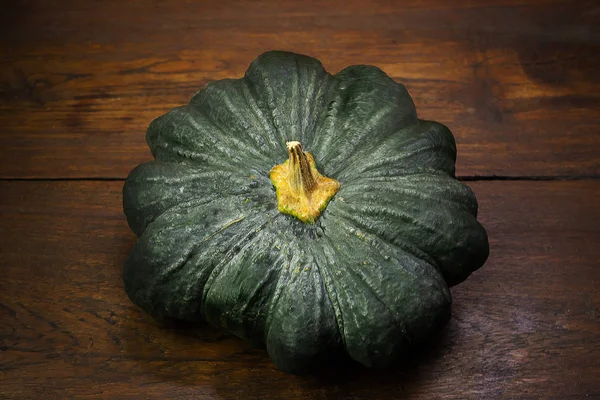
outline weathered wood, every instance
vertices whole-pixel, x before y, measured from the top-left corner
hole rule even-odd
[[[577,399],[600,397],[600,293],[598,289],[600,254],[596,248],[600,240],[600,181],[555,182],[470,182],[480,201],[480,218],[491,238],[491,257],[485,266],[453,290],[454,316],[441,337],[399,369],[384,372],[348,367],[319,376],[296,377],[278,372],[263,351],[208,327],[162,327],[131,304],[123,290],[120,273],[124,259],[134,241],[121,212],[121,182],[0,182],[0,348],[0,397],[13,399],[96,398],[348,399],[399,398],[422,399]]]
[[[251,60],[266,49],[284,49],[316,56],[333,73],[350,64],[373,63],[410,88],[421,117],[445,122],[456,135],[459,148],[458,175],[581,176],[600,175],[600,127],[600,36],[597,4],[593,1],[498,0],[481,2],[440,0],[391,2],[335,1],[190,2],[186,1],[31,1],[4,2],[0,7],[0,177],[124,177],[137,164],[150,158],[143,136],[149,122],[172,107],[183,104],[209,80],[241,76]]]

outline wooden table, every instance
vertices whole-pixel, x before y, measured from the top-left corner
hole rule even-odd
[[[11,399],[121,398],[160,399],[208,398],[225,399],[600,399],[600,4],[596,1],[457,0],[359,1],[119,1],[17,0],[0,5],[0,397]],[[316,56],[333,73],[350,64],[375,64],[409,88],[422,118],[440,120],[455,132],[459,153],[456,174],[474,189],[480,201],[480,219],[490,234],[491,254],[487,265],[451,291],[455,302],[453,319],[435,344],[398,368],[385,372],[352,367],[315,376],[291,376],[277,370],[263,351],[208,327],[161,326],[130,303],[124,292],[121,277],[122,264],[135,239],[128,228],[120,205],[123,180],[134,166],[152,158],[144,142],[144,130],[152,119],[185,102],[209,80],[241,76],[252,58],[268,49],[284,49]]]

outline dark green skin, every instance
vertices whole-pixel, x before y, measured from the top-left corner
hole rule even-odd
[[[350,66],[332,77],[317,59],[285,52],[268,52],[255,59],[242,79],[211,82],[186,105],[154,120],[147,131],[147,142],[156,160],[136,167],[129,176],[123,189],[124,208],[130,227],[139,238],[124,266],[125,289],[133,302],[155,317],[196,321],[204,320],[263,346],[280,369],[294,373],[310,371],[325,359],[345,354],[367,366],[386,367],[418,343],[440,330],[450,317],[451,299],[448,287],[460,283],[485,262],[489,251],[485,229],[476,221],[477,203],[473,192],[454,178],[456,150],[453,134],[442,124],[417,119],[415,107],[406,89],[374,66]],[[342,186],[314,225],[278,211],[275,191],[268,174],[272,167],[287,160],[286,141],[300,140],[305,151],[312,153],[321,174],[338,180]]]

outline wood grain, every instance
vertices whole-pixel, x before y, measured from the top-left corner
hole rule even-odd
[[[283,49],[316,56],[333,73],[350,64],[375,64],[409,88],[422,118],[438,120],[448,125],[456,135],[459,148],[458,175],[554,176],[600,176],[600,30],[600,9],[596,1],[498,0],[481,2],[428,0],[388,1],[224,1],[61,1],[21,0],[1,3],[0,13],[0,176],[5,178],[104,177],[125,177],[135,165],[150,158],[143,136],[149,122],[172,107],[183,104],[209,80],[241,76],[253,57],[268,49]]]
[[[492,250],[488,263],[463,284],[453,289],[454,315],[448,327],[438,339],[394,371],[380,372],[349,366],[317,376],[291,376],[276,370],[264,352],[208,327],[161,326],[131,304],[122,288],[121,269],[126,255],[134,241],[121,211],[121,182],[0,182],[0,319],[0,399],[120,398],[311,399],[569,399],[600,398],[600,256],[597,246],[600,241],[600,181],[554,182],[471,182],[480,202],[480,219],[489,232]]]

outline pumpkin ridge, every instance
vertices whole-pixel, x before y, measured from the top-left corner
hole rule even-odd
[[[319,156],[319,163],[325,163],[335,165],[348,163],[348,158],[354,154],[357,148],[366,141],[379,143],[387,136],[401,127],[417,121],[414,104],[404,85],[396,82],[377,67],[360,65],[347,67],[332,77],[337,84],[331,86],[328,96],[329,104],[326,116],[320,123],[316,130],[320,139],[312,145],[309,149]],[[329,170],[325,170],[326,174],[335,175]]]
[[[198,197],[189,199],[176,204],[169,208],[164,211],[164,212],[157,216],[155,220],[161,217],[165,214],[170,213],[183,211],[189,209],[195,208],[214,202],[215,199],[223,199],[222,194],[217,194],[213,199],[212,197],[207,200],[204,198],[200,198]],[[233,194],[226,197],[232,197],[237,195]]]
[[[184,210],[191,209],[211,203],[218,199],[222,200],[224,196],[220,195],[216,195],[215,197],[205,198],[201,198],[197,197],[184,200],[178,203],[173,204],[165,209],[159,214],[155,216],[152,220],[148,222],[144,228],[140,233],[138,237],[146,230],[150,227],[150,225],[160,218],[166,214]],[[237,196],[239,194],[231,194],[229,197]]]
[[[169,268],[154,281],[153,288],[156,289],[166,282],[172,279],[173,275],[186,266],[188,262],[198,255],[203,252],[202,243],[210,241],[217,235],[234,224],[228,224],[224,229],[220,229],[206,237],[190,244],[190,250],[185,259],[180,262],[177,268]],[[209,280],[212,273],[220,264],[215,264],[204,281],[201,285],[204,292],[209,284]],[[200,309],[202,309],[204,304],[204,298],[202,295],[200,302]],[[249,221],[247,221],[252,233],[252,225]],[[156,295],[151,297],[156,298]],[[245,219],[243,217],[240,221]]]
[[[339,207],[334,210],[332,208],[330,216],[343,221],[349,224],[357,231],[371,235],[383,243],[392,248],[396,248],[401,251],[408,253],[430,265],[437,269],[435,261],[426,253],[417,246],[412,243],[407,243],[402,237],[395,237],[396,241],[392,242],[387,238],[382,238],[378,232],[373,230],[373,228],[352,218],[348,217],[353,215],[345,210],[339,208]]]
[[[341,350],[341,341],[335,317],[335,311],[325,288],[322,277],[315,265],[311,250],[296,252],[301,254],[292,261],[293,270],[288,269],[284,272],[288,279],[282,279],[283,288],[275,306],[269,314],[271,316],[266,334],[267,351],[271,357],[280,368],[287,372],[308,372],[312,366],[326,360],[328,355],[339,354]],[[304,249],[312,239],[306,238],[298,243]]]
[[[265,264],[262,262],[266,253],[258,251],[252,252],[240,249],[220,270],[214,277],[206,294],[202,311],[204,318],[212,324],[227,329],[240,338],[264,345],[264,333],[266,329],[268,316],[266,311],[271,296],[275,288],[284,257],[280,254],[274,259],[270,259],[269,268],[264,268]],[[266,242],[263,235],[259,234],[246,244],[254,248],[276,243],[270,241]],[[235,279],[235,288],[228,288],[230,279]],[[254,273],[250,278],[246,275],[247,269],[253,269]]]
[[[333,76],[326,71],[324,70],[324,75],[313,97],[314,101],[310,102],[310,110],[308,115],[314,117],[309,120],[312,124],[309,129],[307,125],[307,132],[312,133],[312,137],[307,142],[307,148],[311,148],[315,142],[322,117],[327,113],[327,92],[330,87]],[[323,104],[319,104],[318,99],[322,99]],[[322,93],[324,89],[326,93]]]
[[[331,248],[336,255],[337,260],[341,260],[343,264],[340,266],[346,273],[353,277],[353,282],[359,286],[354,286],[350,289],[360,288],[371,295],[387,314],[387,316],[380,316],[379,320],[386,320],[406,337],[406,332],[403,326],[405,324],[399,324],[390,308],[372,288],[365,280],[360,279],[358,274],[350,267],[351,263],[346,254],[332,245]],[[344,343],[346,347],[346,352],[355,360],[368,367],[373,366],[373,359],[377,357],[378,350],[372,351],[372,349],[362,344],[357,348],[355,347],[357,338],[363,343],[365,339],[365,332],[355,332],[356,326],[351,323],[344,325],[344,330],[343,335],[346,339]],[[345,275],[343,281],[337,278],[332,279],[336,296],[340,296],[351,297],[345,284],[348,281]],[[342,320],[352,319],[345,316],[343,309],[351,306],[347,304],[339,309],[342,316]],[[373,327],[363,324],[361,330],[369,330],[373,331]],[[371,345],[382,346],[387,344],[370,341]],[[399,345],[398,341],[392,344],[394,348]],[[348,336],[353,337],[353,340],[347,340]],[[361,351],[367,353],[361,355]],[[351,246],[349,241],[347,247]],[[360,351],[357,354],[356,350]]]
[[[300,142],[306,143],[306,138],[304,137],[303,120],[301,117],[301,111],[305,108],[300,104],[297,106],[292,108],[297,124],[292,124],[291,129],[291,137],[298,138]],[[298,103],[301,103],[300,99],[304,99],[307,97],[302,95],[299,76],[301,72],[300,65],[298,61],[298,58],[294,58],[295,70],[296,72],[292,74],[293,78],[291,83],[292,87],[292,93],[296,93]]]
[[[246,117],[255,116],[243,92],[243,82],[237,78],[229,80],[223,80],[211,83],[210,89],[199,92],[190,103],[194,112],[200,114],[206,122],[214,127],[223,136],[217,140],[227,144],[225,155],[231,158],[231,153],[241,157],[244,164],[254,163],[259,161],[265,165],[272,163],[270,155],[272,149],[263,151],[257,140],[260,135],[260,129],[256,129],[255,125],[249,123]],[[214,95],[213,92],[218,94],[219,103],[211,102],[211,97],[204,99],[200,96]],[[238,119],[239,123],[232,126],[230,115]],[[197,131],[202,132],[200,126]],[[258,135],[254,136],[255,130]]]
[[[296,252],[292,252],[290,259],[289,254],[282,251],[282,253],[287,257],[287,263],[281,264],[286,266],[282,266],[279,272],[275,286],[275,289],[267,307],[267,318],[265,324],[264,340],[267,340],[272,320],[275,314],[276,309],[284,291],[287,287],[283,280],[284,278],[288,278],[285,283],[288,283],[292,269],[293,262],[301,258]],[[293,245],[297,243],[297,239],[287,244],[286,249],[290,249]]]
[[[395,211],[384,207],[378,207],[377,211],[373,210],[374,206],[370,205],[357,208],[350,206],[354,212],[348,212],[344,215],[353,219],[359,226],[362,225],[364,230],[368,230],[366,223],[362,223],[354,219],[354,215],[357,211],[366,215],[375,215],[381,213],[385,214],[389,216],[393,216],[405,221],[425,230],[431,234],[435,234],[438,230],[433,226],[420,222],[406,213],[399,210]],[[419,246],[413,243],[414,248],[419,249],[422,255],[419,258],[426,256],[427,260],[431,260],[431,264],[439,269],[441,268],[436,261],[426,252],[422,250]],[[443,236],[447,239],[451,238],[444,232]],[[410,253],[416,256],[420,254],[412,252],[414,253]]]
[[[266,277],[258,284],[253,292],[244,303],[240,310],[240,315],[245,315],[252,302],[256,300],[259,297],[266,297],[262,296],[265,285],[270,281],[275,281],[273,293],[277,287],[282,268],[277,269],[279,270],[271,270],[269,274],[274,274],[278,275],[274,278],[271,276]],[[265,333],[267,329],[268,311],[267,312],[267,317],[264,321],[260,338],[263,344],[265,343]],[[285,259],[280,253],[276,260],[276,261]],[[269,301],[267,301],[267,310],[269,310]],[[283,266],[284,262],[281,263]]]
[[[318,270],[327,296],[333,308],[335,317],[337,330],[342,342],[345,346],[344,322],[340,304],[339,304],[332,277],[326,266],[329,265],[330,260],[327,260],[327,255],[323,252],[326,262],[321,265],[321,263],[317,261],[317,255],[318,251],[312,250],[314,262]],[[328,241],[330,245],[329,247],[335,252],[328,236],[324,233],[322,238]]]
[[[456,146],[451,133],[446,126],[439,123],[425,120],[418,120],[415,123],[392,132],[379,143],[372,146],[364,147],[351,156],[347,162],[347,166],[337,171],[338,178],[351,180],[366,172],[383,168],[388,173],[398,165],[403,166],[403,170],[407,169],[406,165],[428,165],[430,169],[442,171],[454,176],[456,156]],[[432,164],[432,160],[425,158],[418,159],[421,154],[426,155],[436,154],[435,164]],[[350,173],[345,173],[350,167]]]
[[[425,263],[430,267],[436,270],[438,270],[434,260],[420,249],[411,244],[406,243],[404,240],[399,240],[397,244],[383,238],[377,233],[372,231],[369,227],[356,225],[356,224],[340,215],[335,215],[333,218],[343,222],[341,223],[348,232],[352,232],[353,228],[355,231],[360,231],[361,235],[367,234],[375,241],[379,243],[389,251],[391,257],[399,261],[397,257],[397,253],[405,253]],[[411,271],[404,269],[404,273],[418,279],[419,277]],[[370,245],[376,249],[379,250],[371,241]]]
[[[336,172],[337,176],[351,180],[358,179],[360,175],[369,172],[376,171],[381,168],[385,168],[389,173],[390,164],[401,163],[407,159],[421,153],[434,152],[440,150],[447,151],[447,145],[438,143],[408,151],[400,150],[393,156],[380,157],[377,152],[385,148],[387,140],[391,141],[396,140],[393,135],[399,131],[390,134],[390,137],[384,142],[368,157],[357,157],[353,158],[354,163],[350,163],[346,166]],[[444,171],[439,169],[434,169],[434,171],[439,171],[448,174],[448,171]],[[352,170],[349,174],[344,174],[349,168]],[[408,175],[413,173],[408,173]]]
[[[193,108],[188,105],[174,108],[166,114],[153,120],[147,130],[146,135],[146,141],[152,153],[156,160],[169,163],[174,160],[191,165],[203,165],[197,161],[203,161],[212,167],[216,167],[236,174],[236,169],[232,167],[230,162],[224,163],[219,160],[223,159],[227,159],[227,152],[220,147],[218,139],[215,138],[210,129],[206,129],[201,126],[191,114]],[[208,139],[208,143],[204,142],[203,146],[210,145],[211,151],[202,153],[190,149],[190,144],[198,146],[198,143],[187,143],[182,142],[182,137],[181,128],[176,127],[174,123],[180,123],[187,122],[194,133],[201,132],[204,140]],[[188,135],[185,136],[189,141],[198,136],[197,134],[193,135]],[[223,156],[214,158],[215,152]]]
[[[454,177],[447,172],[442,170],[426,168],[388,168],[387,170],[383,169],[375,169],[360,173],[355,177],[353,182],[350,182],[354,185],[359,183],[363,180],[367,183],[375,179],[383,179],[406,178],[415,175],[422,175],[426,174],[428,175],[448,177],[454,179]]]
[[[326,289],[326,293],[334,309],[334,313],[339,334],[345,349],[347,353],[346,327],[344,322],[345,318],[337,291],[336,284],[336,279],[333,274],[327,269],[328,263],[323,265],[324,267],[318,266],[320,276]],[[336,257],[337,252],[330,239],[325,233],[323,237],[327,239],[330,245],[329,247],[334,254],[331,256]],[[324,277],[326,274],[328,282],[326,282]],[[334,303],[332,296],[336,298]],[[325,274],[322,274],[324,270]]]
[[[197,256],[198,245],[195,243],[190,243],[188,252],[184,251],[186,255],[182,260],[177,260],[177,263],[169,266],[164,269],[161,274],[154,279],[150,288],[147,292],[146,295],[151,301],[153,312],[150,314],[155,314],[156,310],[165,309],[168,307],[161,307],[160,296],[157,296],[157,292],[160,288],[162,284],[171,279],[173,275],[185,268],[188,262],[193,259],[196,254]],[[170,317],[177,317],[173,315],[167,315]],[[162,231],[158,232],[162,234]],[[162,312],[160,314],[164,316]]]
[[[426,192],[411,188],[407,188],[400,185],[392,187],[388,187],[385,189],[395,194],[407,195],[422,200],[443,203],[451,206],[455,206],[468,212],[472,213],[471,201],[467,202],[462,202],[446,197],[436,197],[428,195]],[[377,195],[382,195],[383,190],[380,191],[376,189],[371,188],[371,192],[365,194],[365,198],[377,198]],[[348,192],[352,186],[356,185],[355,181],[346,185],[345,199],[352,199]],[[376,179],[370,179],[370,183],[376,182],[389,183],[400,183],[398,182],[390,182],[380,181]],[[412,174],[408,176],[414,176],[418,174]],[[399,178],[401,179],[406,178],[405,176]]]
[[[254,81],[249,78],[250,73],[256,70],[260,76],[261,80],[261,86],[265,89],[267,97],[265,100],[266,110],[264,110],[269,117],[270,120],[276,134],[279,138],[278,142],[281,144],[285,143],[287,139],[284,134],[284,133],[280,128],[280,124],[279,122],[280,118],[277,114],[277,103],[270,81],[270,79],[261,64],[253,62],[244,77],[248,82],[248,86],[252,89],[256,98],[262,99],[257,88],[258,88]],[[260,107],[261,102],[257,102]]]
[[[354,150],[349,157],[346,158],[344,163],[337,163],[339,169],[335,170],[335,175],[343,179],[347,178],[345,172],[350,168],[350,180],[352,180],[353,176],[357,174],[357,167],[362,160],[369,161],[367,160],[377,159],[377,152],[381,151],[387,147],[391,141],[394,145],[398,138],[399,133],[413,128],[413,126],[407,127],[392,131],[386,134],[381,140],[381,142],[374,145],[360,146],[356,146]]]
[[[259,147],[255,147],[256,143],[248,143],[238,140],[234,134],[227,138],[229,139],[228,148],[232,150],[234,146],[231,146],[232,141],[234,143],[238,150],[237,154],[242,154],[248,158],[240,160],[243,166],[242,171],[244,168],[249,169],[254,168],[259,169],[263,169],[262,165],[258,167],[251,164],[257,162],[263,162],[266,166],[272,162],[270,158],[258,151],[255,150]],[[207,117],[215,126],[221,129],[217,124],[218,123],[212,121],[212,117]],[[232,157],[229,153],[226,157]]]
[[[386,307],[395,326],[401,330],[406,341],[402,343],[398,343],[393,352],[394,357],[401,352],[413,342],[420,342],[425,338],[421,336],[430,332],[431,326],[435,326],[450,316],[445,312],[451,303],[451,297],[446,283],[441,272],[433,265],[414,255],[388,243],[377,235],[373,235],[372,239],[390,250],[391,265],[385,265],[386,257],[379,247],[369,240],[364,240],[353,233],[352,227],[342,222],[331,226],[340,226],[350,234],[341,236],[347,242],[343,247],[355,249],[365,255],[366,259],[371,261],[374,257],[380,259],[371,265],[358,265],[342,253],[339,259],[346,259],[345,265],[350,272],[360,277],[356,282],[365,283],[373,288],[373,284],[366,275],[361,275],[362,271],[367,272],[377,281],[381,280],[381,284],[387,282],[389,286],[382,293],[388,296],[387,301],[375,290],[377,298],[382,305]],[[405,310],[403,300],[409,300],[410,308]],[[377,361],[386,363],[393,360],[384,358]],[[377,353],[373,353],[371,360],[377,360]],[[420,300],[414,301],[410,298],[415,296]],[[334,244],[331,248],[337,252],[337,248]],[[411,295],[411,290],[417,290]],[[392,282],[405,282],[395,284]],[[407,327],[407,323],[413,324]]]
[[[295,86],[298,106],[294,108],[299,129],[297,132],[292,132],[292,137],[294,137],[303,144],[309,145],[313,142],[316,131],[316,123],[319,119],[321,112],[317,108],[322,107],[319,100],[322,95],[322,87],[328,85],[331,75],[325,70],[319,61],[319,69],[308,69],[304,68],[300,65],[299,58],[294,58],[296,69],[296,73],[293,74],[294,77],[293,86]],[[310,82],[306,85],[301,85],[301,81]],[[315,83],[318,83],[318,88],[315,90]],[[323,76],[318,76],[320,71]]]
[[[252,224],[249,225],[250,230],[235,244],[231,243],[230,250],[225,255],[222,260],[215,265],[207,278],[202,293],[202,297],[203,311],[213,282],[217,279],[220,273],[232,260],[255,242],[260,241],[262,234],[262,228],[268,224],[267,220],[257,228]],[[256,220],[258,220],[259,214],[256,215]],[[239,245],[244,242],[242,246]]]
[[[432,202],[428,209],[436,209],[435,215],[446,215],[454,212],[454,219],[462,223],[457,225],[442,224],[436,228],[434,225],[419,222],[410,214],[421,212],[414,209],[406,212],[401,209],[392,209],[389,202],[380,206],[366,206],[352,205],[347,202],[336,203],[336,206],[331,209],[333,215],[337,214],[351,221],[357,226],[369,231],[371,225],[380,226],[382,230],[376,235],[390,243],[388,236],[384,229],[386,221],[398,219],[408,225],[420,227],[423,232],[428,232],[423,242],[416,242],[414,233],[409,232],[407,237],[394,237],[394,240],[398,240],[411,246],[419,251],[407,251],[411,254],[427,262],[441,272],[448,285],[452,286],[460,282],[483,264],[482,257],[476,249],[471,249],[467,244],[480,239],[476,238],[475,232],[483,229],[474,216],[473,211],[465,208],[445,207],[438,209],[444,203]],[[377,220],[378,215],[386,215],[385,219]],[[363,220],[357,219],[357,215],[364,216]],[[427,221],[433,217],[423,219]],[[442,246],[451,246],[446,249]],[[456,255],[459,259],[453,259]],[[461,280],[456,276],[462,276]]]
[[[366,275],[358,273],[354,268],[349,268],[348,270],[350,274],[354,276],[357,282],[364,283],[364,287],[368,289],[376,300],[387,310],[389,314],[391,319],[396,326],[409,341],[412,339],[409,337],[404,323],[395,316],[396,314],[385,301],[383,301],[380,293],[376,290],[375,286],[367,279]],[[410,271],[402,270],[406,273],[415,276],[414,273],[408,272]],[[338,252],[337,251],[334,246],[334,252]]]
[[[155,316],[167,316],[182,319],[197,320],[196,315],[189,315],[189,309],[181,308],[173,302],[174,297],[168,295],[164,298],[160,295],[165,288],[165,284],[173,280],[179,272],[191,268],[187,263],[198,255],[199,242],[194,240],[185,240],[182,244],[186,246],[181,257],[181,250],[174,261],[167,264],[158,265],[155,260],[146,261],[143,251],[140,255],[139,251],[149,247],[153,248],[165,238],[172,238],[180,234],[187,225],[186,221],[198,211],[198,207],[188,207],[190,214],[172,213],[181,218],[172,223],[169,215],[162,215],[150,224],[138,240],[126,262],[123,274],[127,293],[136,304]],[[204,281],[198,280],[193,285],[204,285]],[[134,259],[135,254],[138,258]],[[137,275],[141,273],[141,277]]]
[[[337,89],[341,83],[332,76],[331,82],[328,86],[327,91],[325,94],[325,103],[328,105],[322,109],[320,114],[323,116],[317,121],[315,128],[316,133],[314,139],[309,148],[316,154],[319,159],[319,162],[323,161],[323,154],[327,154],[329,145],[334,138],[334,136],[329,133],[333,132],[338,122],[339,105],[342,103],[339,98],[340,94]]]
[[[365,142],[369,143],[373,138],[374,134],[364,134],[355,141],[347,140],[344,144],[345,151],[339,153],[338,155],[331,159],[322,161],[326,164],[339,166],[337,170],[332,170],[329,174],[336,176],[340,176],[342,171],[355,166],[354,161],[364,156],[358,149],[365,149]],[[376,145],[380,147],[398,130],[393,130],[385,133],[377,132],[377,139],[382,141]],[[383,120],[389,111],[385,110],[380,110],[371,118],[371,124],[375,125],[378,120]],[[374,127],[368,126],[368,131],[373,132]]]
[[[150,223],[175,206],[193,200],[193,191],[187,191],[185,195],[180,191],[175,190],[176,186],[180,186],[180,190],[199,181],[222,173],[213,171],[209,172],[197,170],[188,164],[165,163],[160,161],[151,161],[139,165],[130,173],[122,189],[124,211],[127,217],[128,223],[133,232],[139,237]],[[201,200],[207,202],[214,201],[210,195]],[[156,188],[160,193],[149,196]]]
[[[174,207],[179,211],[195,207],[199,205],[210,203],[215,199],[211,197],[208,201],[204,198],[197,197],[193,197],[182,201],[174,205],[166,211],[171,211]],[[243,195],[248,195],[252,193],[249,188],[243,191],[235,192],[223,191],[219,190],[215,190],[214,197],[222,200],[226,199],[233,198]],[[238,179],[241,177],[237,177]]]
[[[429,146],[423,147],[407,152],[402,153],[397,155],[384,158],[379,158],[373,157],[372,160],[376,160],[371,163],[365,164],[362,169],[358,169],[352,173],[359,174],[372,171],[395,162],[399,162],[409,157],[413,156],[417,154],[422,153],[433,151],[440,149],[445,149],[446,146],[441,144],[436,144]]]
[[[275,152],[282,144],[274,140],[273,141],[275,129],[272,120],[267,117],[261,108],[256,98],[257,94],[253,93],[252,89],[245,78],[241,78],[242,87],[242,91],[247,102],[252,112],[263,129],[258,129],[262,132],[269,132],[263,138],[271,147],[270,151]]]
[[[230,118],[236,118],[242,121],[242,111],[236,112],[228,90],[216,88],[212,92],[224,93],[218,97],[220,101],[218,109],[211,109],[209,99],[200,101],[195,104],[190,103],[189,116],[196,125],[196,134],[204,135],[209,131],[217,132],[217,135],[212,135],[213,141],[210,146],[206,147],[205,152],[210,153],[216,148],[229,165],[234,165],[233,173],[253,168],[264,169],[271,163],[270,154],[264,154],[251,133],[254,129],[244,119],[240,127],[230,126]],[[244,114],[251,113],[250,106],[238,89],[236,95],[243,105],[236,109],[245,109]]]
[[[327,88],[331,76],[323,67],[322,63],[314,58],[287,52],[271,51],[261,55],[252,62],[243,77],[257,102],[265,114],[269,116],[276,131],[275,135],[279,144],[283,147],[286,141],[297,140],[304,142],[309,145],[313,142],[315,135],[315,130],[313,126],[320,115],[326,93],[321,87]]]

